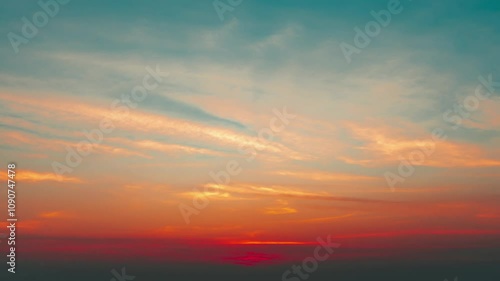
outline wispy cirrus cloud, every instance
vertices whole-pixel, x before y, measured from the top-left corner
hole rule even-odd
[[[20,169],[16,171],[15,177],[14,181],[15,180],[22,182],[43,182],[47,181],[50,182],[52,181],[70,183],[81,183],[84,181],[76,177],[67,176],[63,176],[60,178],[52,172],[39,172],[27,170]],[[0,178],[2,181],[6,181],[10,178],[5,174],[1,174]]]

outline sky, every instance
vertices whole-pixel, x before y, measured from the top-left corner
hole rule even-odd
[[[339,1],[261,0],[229,1],[69,1],[41,0],[42,6],[34,1],[1,1],[0,32],[4,36],[0,49],[0,180],[7,182],[7,163],[16,163],[18,273],[6,275],[13,280],[49,279],[71,273],[71,264],[108,263],[131,272],[149,272],[144,264],[169,264],[180,280],[193,280],[191,266],[208,275],[230,272],[242,280],[236,272],[256,272],[277,281],[286,269],[312,255],[321,238],[340,245],[311,275],[311,280],[330,280],[321,273],[340,271],[362,264],[366,267],[380,265],[388,273],[385,262],[474,264],[473,272],[488,272],[482,267],[500,261],[500,208],[499,203],[500,131],[500,4],[496,1],[415,1],[407,0]],[[2,184],[0,226],[7,227],[7,186]],[[450,279],[459,273],[429,271],[433,279]],[[111,267],[105,268],[98,279],[112,278]],[[4,239],[0,244],[3,260],[8,249]],[[499,271],[484,276],[480,280],[500,277]],[[65,268],[65,273],[50,268]]]

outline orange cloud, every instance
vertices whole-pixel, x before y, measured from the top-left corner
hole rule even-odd
[[[55,211],[51,212],[46,212],[39,214],[39,217],[44,218],[52,219],[53,218],[62,218],[69,217],[69,215],[63,212],[58,211]]]
[[[54,139],[48,139],[42,138],[32,134],[19,132],[11,132],[2,132],[6,135],[5,142],[14,146],[18,146],[21,144],[26,144],[32,147],[32,151],[33,150],[39,151],[41,149],[45,150],[60,151],[65,151],[64,148],[67,147],[73,147],[81,140],[86,140],[82,135],[79,140],[74,142]],[[108,145],[101,143],[93,148],[94,153],[104,153],[116,155],[129,156],[136,156],[146,158],[151,158],[151,157],[140,152],[134,151],[116,146]],[[35,158],[41,157],[34,154],[30,154]],[[30,147],[27,147],[26,150],[30,150]]]
[[[59,176],[53,173],[41,173],[33,171],[25,170],[20,170],[16,169],[16,174],[13,180],[17,182],[18,181],[31,182],[54,181],[66,182],[75,183],[80,183],[83,181],[75,177],[63,176]],[[6,174],[1,174],[0,177],[1,180],[5,181],[9,179]]]
[[[202,195],[207,196],[211,196],[222,199],[239,200],[243,197],[247,198],[252,197],[260,197],[264,196],[267,197],[296,198],[312,200],[325,200],[367,203],[387,203],[388,201],[350,197],[336,196],[330,194],[326,192],[317,192],[303,191],[289,186],[273,185],[241,184],[226,185],[210,183],[205,185],[208,192],[203,191],[182,193],[181,196],[189,196],[189,197]]]
[[[68,98],[57,97],[57,103],[54,98],[37,99],[32,97],[28,98],[21,96],[14,96],[0,93],[0,98],[13,107],[20,111],[38,115],[38,116],[51,119],[58,118],[67,122],[86,122],[97,126],[101,120],[107,118],[117,127],[131,131],[138,132],[154,133],[187,138],[191,140],[207,142],[216,145],[230,146],[236,149],[241,146],[253,147],[260,151],[276,154],[289,159],[310,159],[309,155],[303,154],[295,151],[280,143],[271,141],[263,141],[256,136],[250,136],[232,130],[165,116],[161,114],[147,113],[138,109],[125,111],[96,106],[89,103],[84,103],[80,100],[75,100]],[[152,145],[147,143],[144,145]]]
[[[401,132],[396,131],[384,126],[380,127],[363,127],[357,124],[349,123],[345,126],[349,128],[356,138],[366,142],[357,148],[358,157],[344,155],[337,158],[347,163],[368,166],[380,166],[392,164],[400,162],[402,158],[408,158],[412,152],[428,149],[431,151],[428,155],[423,152],[424,160],[421,164],[413,164],[417,165],[439,167],[477,167],[500,166],[500,159],[491,158],[491,151],[482,150],[482,148],[473,144],[460,143],[447,140],[439,140],[433,141],[430,133],[420,138],[412,139],[401,135]]]
[[[294,177],[298,178],[305,179],[316,181],[325,181],[329,182],[342,181],[351,181],[360,180],[364,181],[369,180],[378,180],[378,177],[364,176],[363,175],[347,174],[332,173],[311,171],[307,172],[287,171],[277,171],[272,173],[274,174]]]
[[[269,207],[265,209],[265,214],[277,215],[286,214],[297,213],[297,210],[288,206],[288,202],[285,200],[278,199],[280,200],[276,200],[276,202],[277,206]]]
[[[225,154],[220,152],[208,149],[176,144],[164,143],[150,140],[130,141],[123,139],[113,138],[112,141],[126,144],[127,145],[142,149],[147,149],[160,151],[172,154],[181,152],[191,154],[199,154],[219,156],[224,156]]]

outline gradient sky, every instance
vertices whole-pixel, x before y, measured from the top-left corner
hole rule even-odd
[[[130,246],[128,253],[169,260],[254,265],[275,261],[301,260],[309,254],[317,237],[328,237],[342,244],[337,257],[351,259],[397,255],[435,257],[432,253],[442,251],[458,259],[493,260],[483,249],[500,249],[499,169],[500,165],[500,87],[455,129],[442,115],[474,93],[481,75],[500,82],[500,6],[498,1],[401,1],[402,13],[392,16],[391,23],[348,63],[338,45],[343,41],[353,45],[354,30],[373,19],[369,11],[385,9],[388,1],[245,1],[219,19],[211,1],[128,1],[113,2],[72,0],[15,54],[6,35],[10,32],[21,34],[22,17],[30,17],[41,8],[32,1],[4,1],[0,13],[0,31],[5,36],[0,47],[0,151],[2,168],[10,162],[17,162],[19,234],[32,246],[24,250],[35,258],[46,252],[79,254],[88,258],[116,256],[121,239],[152,238]],[[51,166],[54,161],[64,163],[67,147],[74,147],[85,137],[82,131],[96,129],[103,118],[111,119],[116,128],[73,171],[58,179]],[[435,143],[435,150],[413,173],[391,191],[383,174],[397,171],[399,163],[423,142],[428,145],[434,128],[442,128],[447,138]],[[127,114],[110,110],[111,102],[141,83],[148,67],[158,67],[169,74],[148,96]],[[271,142],[261,142],[257,136],[275,115],[272,111],[285,109],[296,116]],[[208,173],[224,170],[228,162],[237,161],[243,170],[226,185],[215,184]],[[178,204],[192,205],[195,196],[207,196],[209,204],[185,223]],[[237,149],[242,145],[260,148],[251,162]],[[164,241],[185,247],[183,251],[163,250],[157,244],[144,241]],[[36,240],[62,238],[53,248]],[[202,194],[205,187],[218,187],[222,192]],[[449,254],[455,249],[471,249],[461,256]],[[116,241],[105,245],[90,241],[103,238]],[[89,252],[86,243],[93,245],[97,252]]]

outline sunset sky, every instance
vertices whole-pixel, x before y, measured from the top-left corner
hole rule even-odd
[[[328,262],[373,263],[383,260],[482,262],[500,262],[500,67],[500,6],[498,1],[400,1],[400,12],[364,47],[347,59],[342,50],[342,42],[355,46],[355,28],[365,29],[365,25],[374,19],[370,12],[388,9],[388,1],[245,1],[219,16],[213,1],[127,1],[113,2],[73,0],[59,6],[59,10],[29,41],[14,48],[7,34],[11,32],[22,36],[23,17],[30,19],[42,8],[34,1],[3,1],[0,11],[0,29],[5,38],[0,48],[0,137],[1,181],[7,182],[7,163],[16,163],[19,269],[23,275],[22,263],[52,261],[114,262],[133,273],[135,259],[204,267],[212,264],[264,270],[270,266],[284,266],[282,270],[273,271],[269,280],[280,280],[283,270],[311,255],[319,237],[341,244]],[[71,167],[66,158],[77,150],[89,131],[102,132],[102,142],[93,144],[91,152]],[[155,84],[142,101],[130,101],[131,92],[148,81]],[[0,195],[0,227],[6,229],[6,185]],[[107,267],[99,280],[113,278]],[[455,271],[446,276],[436,275],[435,280],[455,277]],[[42,270],[29,276],[52,276]],[[0,243],[3,262],[6,243]],[[109,132],[102,131],[102,122],[107,122]],[[401,167],[410,161],[412,172]],[[217,173],[222,181],[213,180]]]

